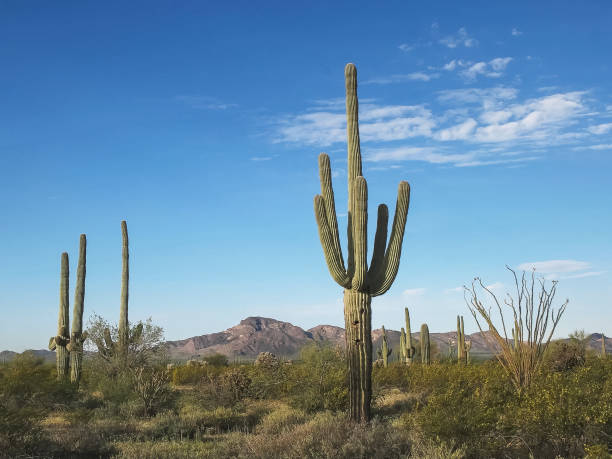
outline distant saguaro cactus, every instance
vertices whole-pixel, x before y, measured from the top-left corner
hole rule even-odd
[[[421,353],[422,363],[428,365],[431,363],[430,350],[430,341],[429,332],[427,324],[422,324],[420,332],[420,337]]]
[[[457,357],[458,363],[466,363],[467,361],[466,345],[464,329],[464,323],[463,316],[457,315]]]
[[[601,356],[602,358],[606,358],[605,338],[605,336],[603,332],[602,331],[601,338],[601,343],[602,341],[601,348]]]
[[[56,357],[57,375],[58,379],[63,380],[67,378],[69,372],[70,356],[67,347],[70,341],[69,320],[69,262],[68,253],[64,252],[61,256],[60,283],[59,308],[57,336],[51,338],[49,342],[49,349],[56,351]]]
[[[379,348],[381,359],[382,357],[383,362],[383,366],[386,368],[388,365],[388,358],[391,354],[392,353],[392,349],[388,347],[388,341],[385,328],[382,325],[382,344],[380,350]]]
[[[86,234],[80,234],[79,255],[77,270],[77,276],[73,309],[72,327],[68,349],[70,353],[71,381],[78,384],[80,380],[83,354],[83,344],[87,337],[87,332],[83,332],[83,318],[86,270]]]
[[[471,363],[471,358],[470,353],[472,342],[471,340],[466,340],[465,342],[466,358],[466,362],[467,364]]]
[[[415,347],[413,345],[411,333],[411,328],[409,311],[407,307],[405,309],[406,338],[406,363],[409,364],[413,362],[416,351]]]
[[[370,420],[372,355],[371,322],[371,298],[385,293],[391,286],[398,271],[402,244],[409,203],[410,188],[408,182],[402,181],[399,186],[395,215],[391,234],[387,245],[388,219],[388,207],[382,203],[378,208],[378,220],[371,263],[368,270],[367,255],[367,184],[362,172],[358,119],[357,74],[354,64],[346,64],[345,71],[348,155],[348,261],[345,267],[339,237],[329,156],[323,153],[319,157],[319,169],[322,194],[315,196],[314,207],[320,238],[328,268],[334,280],[344,288],[344,309],[346,333],[347,356],[349,371],[350,417],[357,422]]]

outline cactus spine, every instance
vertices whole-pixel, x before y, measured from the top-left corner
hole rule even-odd
[[[77,270],[77,276],[73,309],[73,314],[71,335],[70,342],[68,346],[70,352],[71,378],[72,382],[78,384],[80,380],[83,354],[83,344],[87,337],[87,333],[83,331],[83,316],[85,288],[86,264],[86,234],[80,234],[79,255]]]
[[[409,184],[403,181],[399,185],[395,216],[389,242],[387,246],[388,208],[383,204],[379,205],[377,226],[371,263],[368,270],[367,257],[367,184],[362,172],[358,122],[357,73],[354,64],[347,64],[345,68],[346,102],[348,153],[348,254],[346,267],[340,245],[329,157],[323,153],[319,156],[319,170],[321,186],[321,194],[314,197],[314,208],[321,242],[328,268],[333,279],[344,288],[344,307],[347,355],[349,370],[350,416],[354,421],[368,421],[370,417],[372,357],[371,322],[371,298],[385,293],[391,286],[397,274],[409,202]]]
[[[60,281],[59,310],[57,335],[51,338],[49,344],[49,350],[56,350],[56,358],[57,376],[59,380],[65,380],[68,376],[70,360],[69,351],[67,347],[70,340],[69,321],[69,264],[68,253],[64,252],[61,256]]]
[[[457,355],[458,363],[466,363],[467,361],[466,345],[464,329],[464,323],[463,316],[457,315]]]
[[[421,353],[422,363],[428,365],[431,363],[430,352],[430,341],[429,332],[427,324],[422,324],[420,332],[420,337]]]

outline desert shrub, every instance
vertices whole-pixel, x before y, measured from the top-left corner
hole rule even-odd
[[[131,370],[132,382],[132,386],[142,405],[144,415],[149,416],[159,410],[167,402],[170,397],[169,377],[167,371],[164,369],[148,367],[141,367]]]
[[[283,388],[285,393],[289,398],[291,405],[307,412],[312,412],[320,410],[330,410],[334,411],[347,409],[348,405],[347,367],[342,351],[333,347],[312,345],[304,348],[301,352],[301,360],[299,364],[285,365],[285,384]]]
[[[56,381],[55,367],[30,353],[26,352],[15,357],[13,361],[3,367],[0,371],[0,454],[5,454],[9,457],[28,455],[41,449],[47,441],[40,423],[47,413],[54,409],[65,409],[74,404],[77,398],[77,392],[75,387],[69,383]]]
[[[530,453],[537,457],[584,457],[584,445],[608,444],[612,435],[612,363],[599,359],[592,359],[584,366],[563,372],[541,373],[535,375],[529,388],[517,394],[500,365],[493,363],[475,366],[439,365],[412,369],[408,384],[411,389],[422,394],[422,402],[416,404],[413,411],[404,413],[401,418],[401,425],[420,434],[427,441],[455,442],[461,448],[465,448],[467,457],[527,457]]]
[[[116,442],[114,445],[117,451],[116,457],[126,459],[182,459],[201,458],[222,457],[216,451],[215,447],[216,445],[210,442],[197,442],[175,441],[148,441],[142,442],[126,441]]]
[[[351,423],[343,413],[320,412],[316,414],[312,419],[277,433],[260,433],[248,435],[234,435],[218,446],[220,457],[261,458],[360,458],[373,457],[387,458],[404,457],[408,454],[410,447],[406,431],[394,428],[375,419],[368,425]]]
[[[584,364],[586,360],[586,353],[585,346],[572,341],[568,342],[556,341],[550,344],[545,357],[544,366],[551,371],[565,371]]]
[[[174,367],[171,371],[171,380],[174,385],[191,384],[196,384],[208,376],[211,372],[211,368],[206,365],[182,365]]]
[[[222,367],[224,366],[228,366],[228,359],[226,355],[220,354],[216,353],[218,354],[214,354],[204,357],[201,359],[209,365]]]
[[[264,416],[257,428],[257,433],[276,434],[289,430],[296,425],[303,423],[307,417],[303,411],[285,405],[281,405],[276,409]]]

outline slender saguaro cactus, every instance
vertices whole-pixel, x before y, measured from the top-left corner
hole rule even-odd
[[[51,338],[49,344],[49,350],[56,350],[56,357],[57,375],[58,379],[63,380],[67,378],[69,370],[70,358],[67,346],[70,340],[69,321],[69,262],[68,253],[64,252],[61,256],[60,285],[58,326],[57,335]]]
[[[129,337],[128,312],[129,270],[129,251],[127,225],[126,221],[121,221],[122,241],[122,278],[121,287],[120,314],[118,332],[119,348],[121,356],[124,360],[127,360]]]
[[[413,361],[416,351],[415,347],[413,345],[411,333],[411,328],[409,311],[407,307],[405,309],[406,338],[406,362],[409,366]]]
[[[344,288],[344,308],[347,352],[349,371],[350,417],[356,421],[368,421],[370,417],[372,357],[371,322],[371,298],[385,293],[391,286],[398,271],[402,244],[409,203],[410,188],[408,183],[403,181],[399,185],[395,216],[388,245],[387,240],[389,211],[386,205],[382,204],[378,206],[378,219],[372,259],[368,269],[367,258],[367,184],[362,172],[358,122],[357,73],[354,64],[347,64],[345,68],[348,157],[348,257],[345,265],[339,238],[329,156],[323,153],[319,157],[319,169],[322,194],[315,196],[314,207],[320,238],[328,268],[334,280]]]
[[[403,363],[407,361],[406,340],[406,335],[404,327],[401,327],[400,338],[400,344],[399,361]]]
[[[467,361],[466,345],[464,329],[464,323],[463,316],[457,315],[457,355],[458,363],[466,363]]]
[[[391,354],[392,353],[392,349],[388,347],[388,341],[385,328],[382,325],[382,340],[381,355],[383,362],[383,366],[386,368],[388,365],[388,358]]]
[[[602,331],[601,338],[602,343],[601,348],[601,356],[602,358],[606,358],[605,338],[605,336]]]
[[[86,234],[80,234],[79,255],[77,270],[77,276],[73,309],[73,315],[70,339],[68,346],[70,352],[71,382],[78,384],[80,380],[83,354],[83,344],[87,337],[87,332],[83,332],[83,318],[86,270]]]
[[[420,337],[421,353],[422,363],[428,365],[431,363],[430,352],[430,341],[429,332],[427,324],[422,324],[420,333]]]

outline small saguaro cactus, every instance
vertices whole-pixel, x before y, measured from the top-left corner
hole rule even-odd
[[[72,327],[68,349],[70,353],[71,381],[78,384],[80,380],[83,354],[83,346],[84,342],[87,338],[87,332],[83,332],[83,316],[85,288],[86,264],[86,234],[80,234],[79,254],[73,311]]]
[[[346,103],[348,150],[348,258],[345,266],[339,237],[329,156],[323,153],[319,156],[319,170],[322,193],[314,198],[314,208],[321,242],[328,268],[333,279],[344,288],[344,307],[347,354],[349,373],[349,394],[350,416],[354,421],[362,422],[370,420],[372,356],[371,321],[371,298],[386,293],[391,286],[398,271],[403,238],[409,203],[410,187],[404,180],[399,185],[397,203],[391,234],[387,245],[388,221],[389,213],[386,205],[382,204],[378,206],[378,219],[371,262],[368,269],[367,256],[367,184],[362,172],[358,119],[357,74],[354,64],[347,64],[345,68]]]
[[[400,343],[399,360],[400,362],[405,363],[407,359],[406,346],[406,335],[404,327],[401,327],[400,336]]]
[[[64,381],[68,376],[70,360],[69,351],[67,348],[70,340],[69,321],[69,262],[68,253],[64,252],[61,256],[60,281],[59,310],[57,335],[49,340],[49,350],[55,350],[56,354],[57,378]]]
[[[463,363],[467,362],[466,345],[464,329],[464,325],[463,316],[457,315],[457,355],[458,363]]]
[[[411,331],[410,317],[408,308],[406,306],[405,311],[406,337],[406,362],[408,365],[413,362],[416,351],[415,347],[413,345]]]
[[[603,332],[602,331],[601,338],[601,356],[602,358],[606,358],[605,338],[605,336]]]
[[[392,349],[388,347],[388,341],[386,331],[383,325],[382,327],[382,344],[380,350],[379,348],[380,355],[383,361],[383,366],[386,368],[388,365],[388,358],[391,354],[392,353]]]
[[[430,350],[430,341],[429,332],[427,324],[422,324],[420,332],[420,336],[421,352],[422,363],[428,365],[431,363]]]

